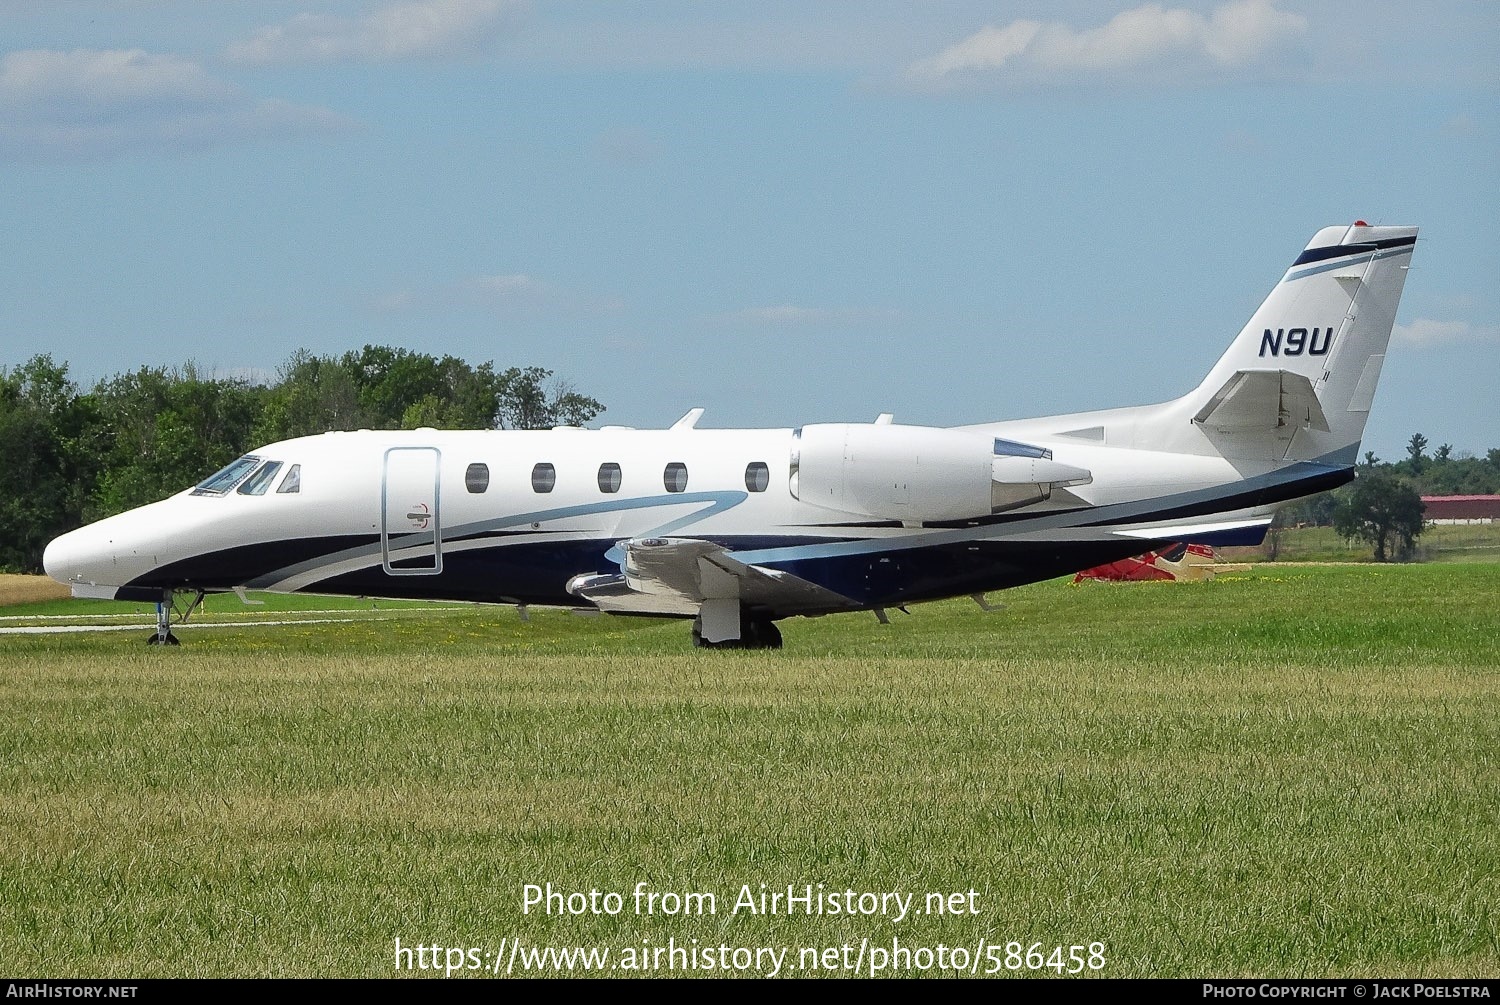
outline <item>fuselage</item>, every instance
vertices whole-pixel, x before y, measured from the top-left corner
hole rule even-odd
[[[1228,513],[1246,524],[1221,537],[1256,538],[1260,508],[1335,478],[1330,470],[1287,472],[1281,491],[1241,490],[1248,472],[1222,458],[1150,452],[1055,439],[1049,449],[1057,460],[1088,471],[1090,479],[1002,511],[926,520],[921,501],[875,500],[857,513],[795,497],[793,479],[800,429],[743,430],[356,431],[272,443],[247,455],[241,472],[62,536],[46,550],[46,569],[81,594],[157,600],[165,589],[256,590],[577,606],[567,587],[576,577],[619,572],[622,541],[686,536],[730,549],[739,560],[789,572],[849,598],[849,604],[770,610],[770,616],[889,606],[1019,585],[1141,551],[1157,538],[1115,535],[1114,529]],[[1008,429],[1001,424],[935,432],[987,444]]]

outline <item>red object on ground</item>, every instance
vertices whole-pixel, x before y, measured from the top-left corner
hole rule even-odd
[[[1075,576],[1074,583],[1089,579],[1104,581],[1174,581],[1181,578],[1189,567],[1212,564],[1215,558],[1212,546],[1180,543],[1158,552],[1154,551],[1136,557],[1119,560],[1079,572]]]

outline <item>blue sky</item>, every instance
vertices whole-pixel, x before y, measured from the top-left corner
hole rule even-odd
[[[0,223],[8,242],[0,284],[0,366],[49,351],[83,383],[143,364],[195,363],[223,375],[270,375],[296,348],[335,354],[371,341],[506,365],[543,365],[609,406],[601,421],[658,427],[703,404],[705,427],[861,420],[892,410],[901,421],[944,425],[1165,400],[1194,386],[1315,230],[1356,220],[1423,227],[1365,446],[1396,459],[1412,431],[1475,454],[1500,444],[1500,255],[1493,231],[1500,218],[1500,4],[1243,0],[1224,3],[772,2],[731,5],[480,0],[230,4],[104,0],[49,4],[0,1]]]

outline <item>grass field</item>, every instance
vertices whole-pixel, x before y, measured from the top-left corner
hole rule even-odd
[[[1417,541],[1414,559],[1423,562],[1451,562],[1469,564],[1484,562],[1500,562],[1500,524],[1426,526]],[[1312,561],[1373,562],[1373,548],[1362,541],[1346,541],[1331,527],[1308,526],[1284,529],[1273,533],[1277,561]],[[1272,537],[1257,547],[1219,549],[1222,561],[1263,561],[1270,557],[1272,550]]]
[[[20,575],[0,573],[0,608],[20,604],[30,604],[69,597],[69,591],[66,586],[42,576]]]
[[[643,948],[785,948],[780,974],[808,975],[806,949],[904,946],[918,955],[886,961],[895,975],[946,974],[922,949],[963,947],[981,972],[1011,962],[1003,946],[1103,946],[1102,976],[1496,976],[1500,969],[1500,564],[1261,569],[1208,584],[1042,584],[994,596],[1006,609],[986,615],[968,601],[922,606],[882,627],[869,615],[786,621],[784,652],[693,652],[683,624],[506,610],[278,599],[261,611],[216,597],[204,628],[183,630],[180,650],[144,646],[152,619],[145,607],[65,601],[6,608],[7,625],[121,622],[134,631],[0,637],[0,970],[21,976],[431,975],[397,968],[396,945],[474,948],[459,964],[544,947],[607,947],[611,966]],[[741,886],[911,893],[965,893],[958,915],[732,914]],[[549,883],[557,890],[624,894],[619,915],[523,912],[523,887]],[[714,914],[636,914],[636,884],[659,893],[714,893]],[[254,618],[324,623],[256,626]],[[768,956],[742,972],[770,972]]]

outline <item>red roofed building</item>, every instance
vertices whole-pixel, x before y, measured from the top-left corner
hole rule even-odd
[[[1425,523],[1432,525],[1473,524],[1487,524],[1500,522],[1500,495],[1454,495],[1450,496],[1423,496],[1424,512],[1423,518]]]

